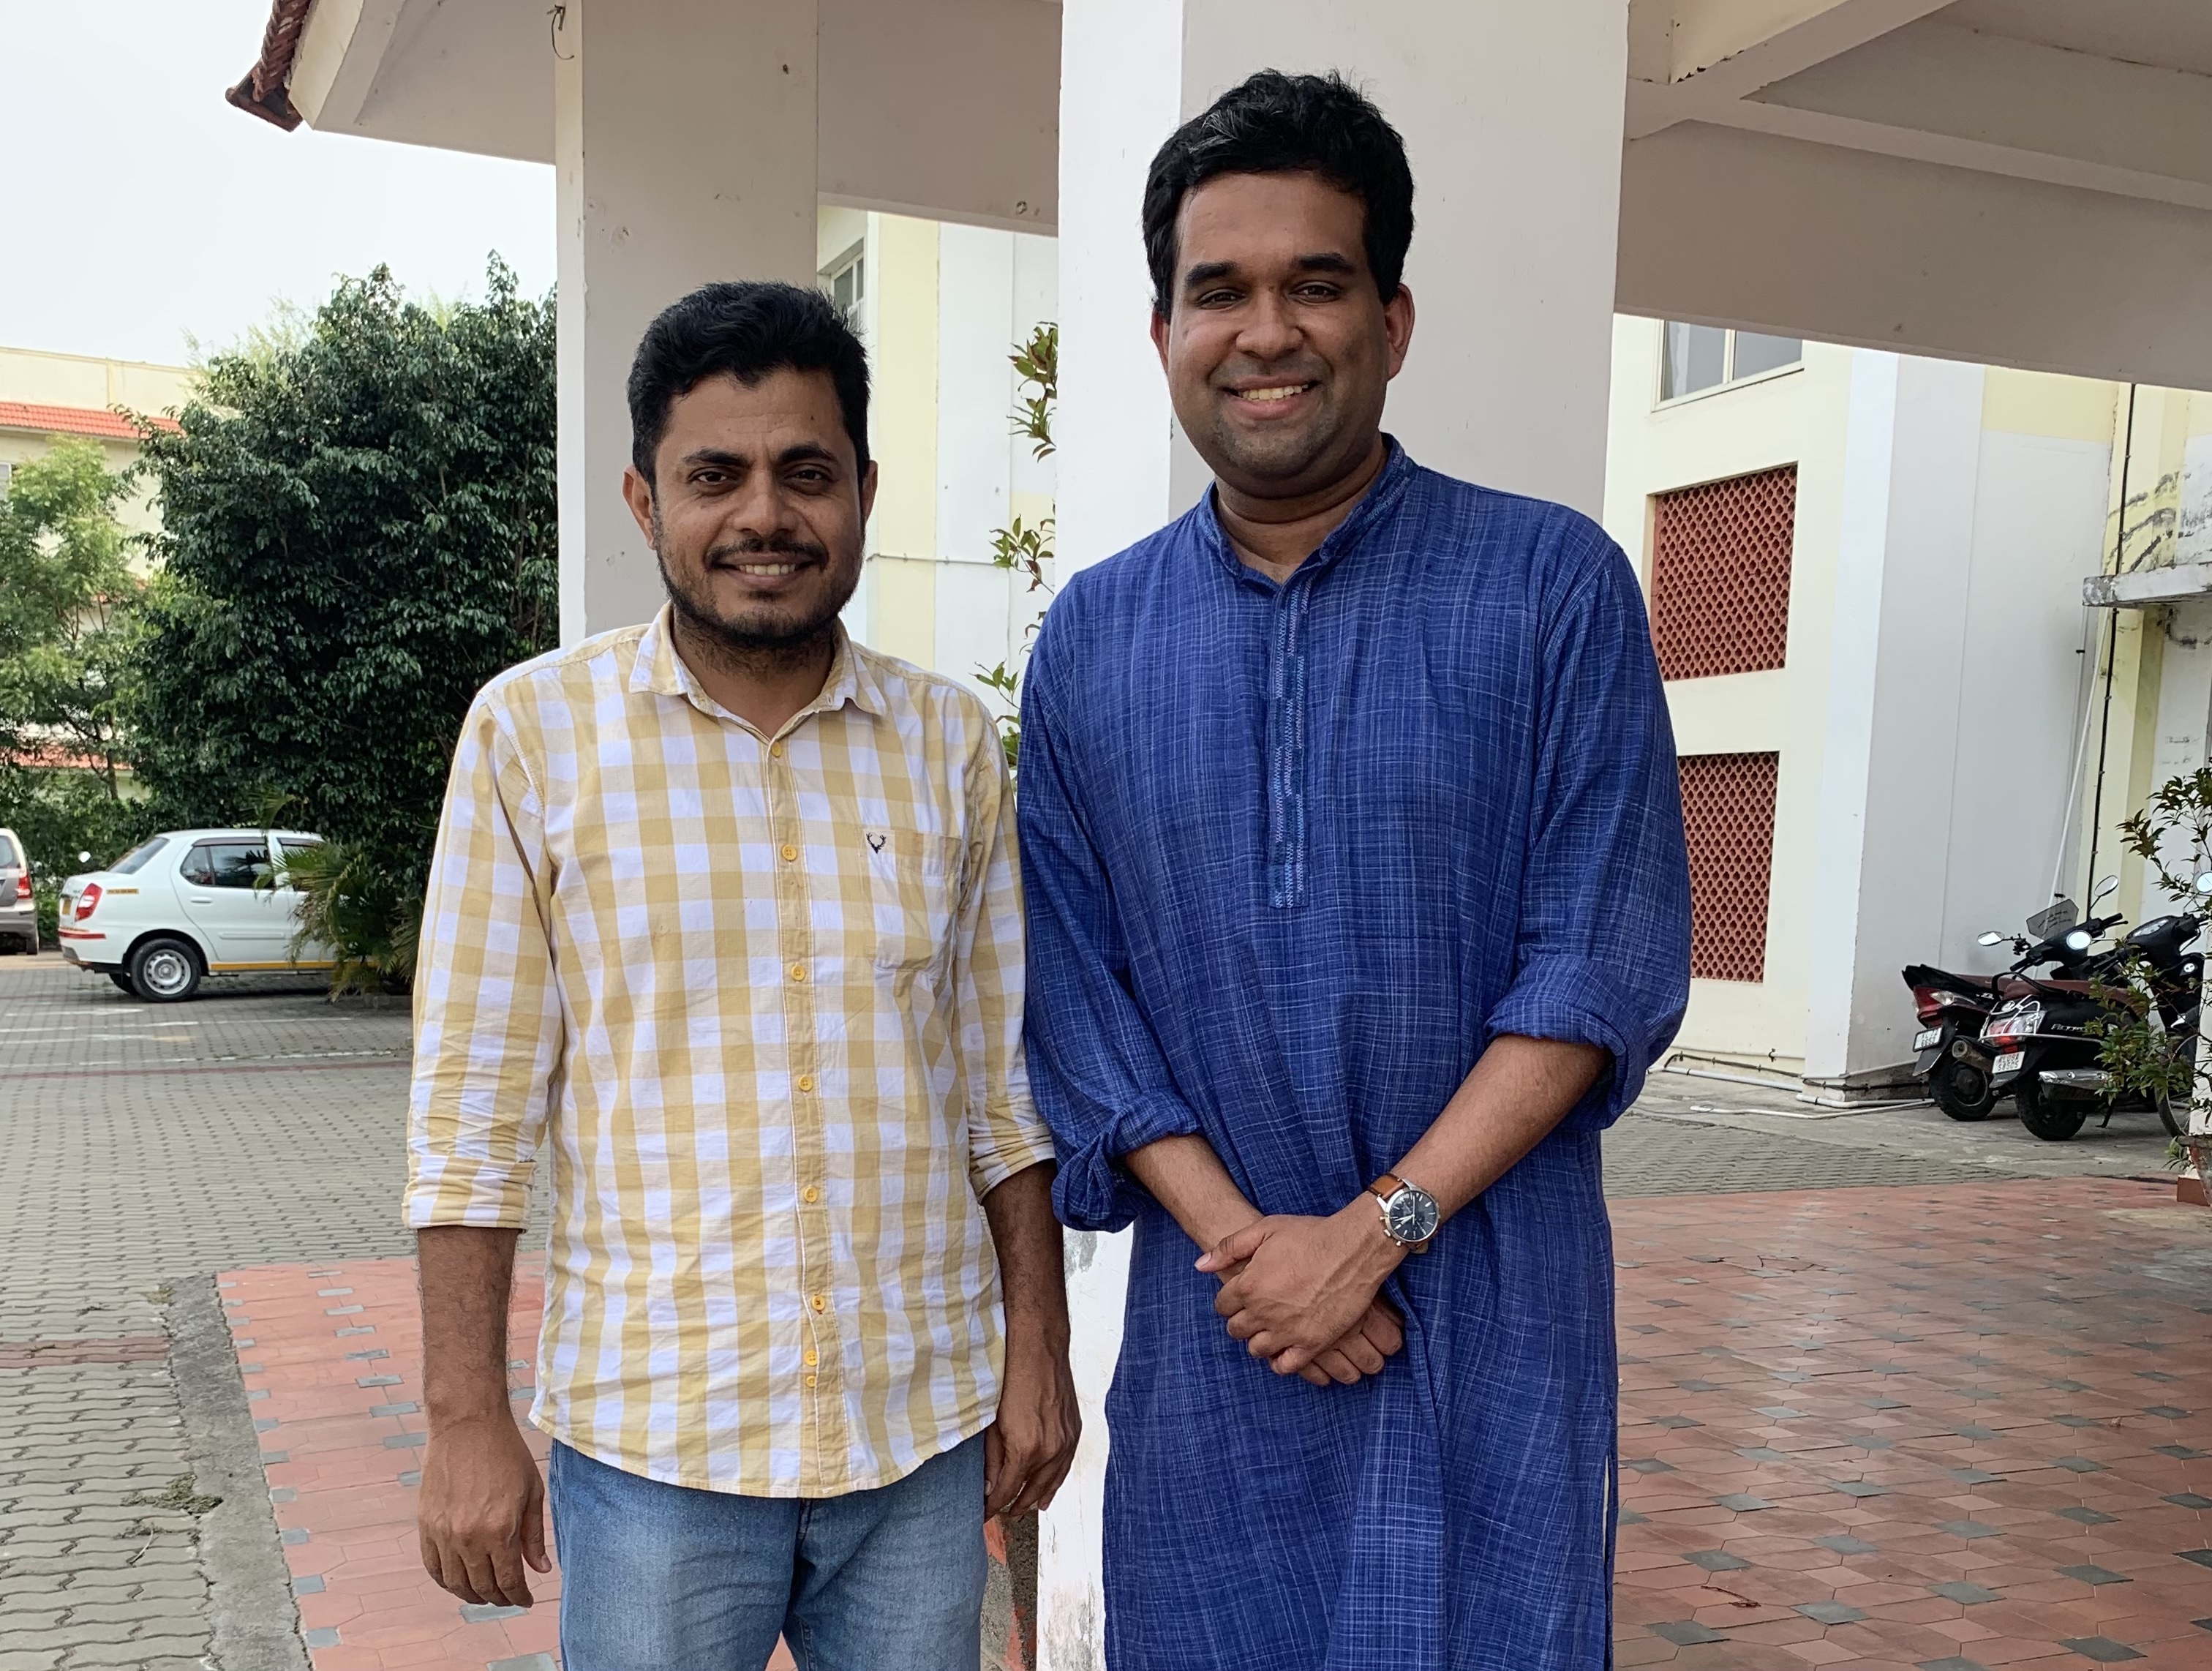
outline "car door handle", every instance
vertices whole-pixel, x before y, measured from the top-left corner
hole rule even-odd
[[[215,902],[211,896],[196,895],[190,897],[189,902],[194,904],[211,904]]]

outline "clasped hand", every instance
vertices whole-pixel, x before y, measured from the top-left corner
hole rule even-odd
[[[1352,1384],[1364,1375],[1380,1373],[1385,1358],[1402,1348],[1402,1327],[1393,1309],[1379,1297],[1380,1286],[1404,1257],[1404,1250],[1382,1232],[1374,1206],[1363,1199],[1329,1218],[1288,1215],[1267,1216],[1224,1238],[1197,1261],[1197,1268],[1223,1279],[1214,1308],[1226,1321],[1228,1332],[1280,1375],[1297,1374],[1314,1385]]]

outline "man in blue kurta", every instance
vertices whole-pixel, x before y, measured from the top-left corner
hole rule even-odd
[[[1107,1407],[1106,1643],[1112,1671],[1592,1671],[1608,1663],[1617,1366],[1599,1141],[1675,1030],[1687,992],[1688,884],[1674,752],[1636,576],[1618,547],[1580,514],[1426,471],[1380,430],[1385,391],[1412,338],[1413,301],[1399,280],[1412,229],[1412,179],[1400,138],[1370,103],[1335,79],[1266,74],[1235,89],[1171,137],[1153,163],[1144,210],[1158,345],[1182,426],[1216,475],[1206,500],[1162,532],[1072,580],[1049,611],[1025,680],[1018,812],[1031,940],[1029,1038],[1038,1097],[1060,1144],[1059,1212],[1078,1229],[1134,1228],[1123,1348]]]

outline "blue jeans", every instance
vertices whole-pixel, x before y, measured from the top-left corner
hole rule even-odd
[[[751,1498],[662,1484],[609,1467],[559,1443],[551,1449],[550,1492],[561,1576],[560,1631],[564,1671],[762,1671],[782,1634],[803,1671],[975,1671],[980,1662],[980,1617],[988,1570],[983,1534],[984,1443],[980,1434],[890,1486],[826,1499]]]

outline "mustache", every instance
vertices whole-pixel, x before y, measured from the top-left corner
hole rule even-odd
[[[793,536],[778,535],[767,537],[755,536],[710,547],[702,558],[703,566],[711,567],[724,562],[770,556],[825,562],[830,556],[824,545]]]
[[[1327,380],[1328,368],[1324,363],[1312,359],[1297,359],[1273,363],[1234,359],[1215,368],[1209,380],[1216,387],[1248,379],[1280,378],[1298,381],[1318,383]]]

